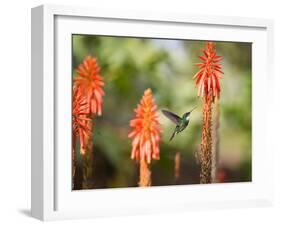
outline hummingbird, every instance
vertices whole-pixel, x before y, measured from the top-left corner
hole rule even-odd
[[[182,117],[181,117],[174,113],[167,110],[162,110],[162,113],[169,119],[174,123],[176,124],[176,126],[172,135],[169,141],[171,141],[174,137],[177,134],[181,132],[187,127],[189,123],[190,117],[191,112],[196,109],[197,106],[196,106],[191,111],[184,113]]]

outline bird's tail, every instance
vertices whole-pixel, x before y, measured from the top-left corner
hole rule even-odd
[[[169,141],[171,141],[174,137],[176,133],[176,130],[175,130],[172,135]]]

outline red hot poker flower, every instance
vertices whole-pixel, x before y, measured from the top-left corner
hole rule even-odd
[[[89,105],[85,97],[76,89],[74,89],[73,94],[73,99],[72,116],[72,120],[73,132],[76,137],[79,137],[80,143],[80,153],[84,155],[86,151],[86,147],[91,136],[92,130],[92,121],[93,120],[88,117],[89,113]]]
[[[133,159],[146,161],[149,164],[151,161],[151,159],[160,159],[159,152],[159,145],[161,129],[160,128],[159,117],[157,113],[157,106],[153,98],[151,89],[146,89],[140,103],[135,110],[136,117],[130,121],[130,125],[133,130],[129,133],[128,137],[133,139],[132,143],[132,147],[131,158]]]
[[[101,115],[102,113],[102,102],[103,102],[102,98],[105,94],[103,89],[101,88],[105,85],[104,84],[103,80],[99,73],[100,71],[100,67],[98,66],[96,58],[90,57],[92,56],[87,56],[84,60],[82,64],[79,65],[77,70],[78,76],[76,77],[74,81],[74,85],[83,96],[86,96],[87,100],[89,104],[90,113],[93,114]]]
[[[216,55],[216,51],[215,46],[213,42],[207,42],[205,48],[202,52],[204,55],[198,57],[203,61],[200,63],[194,64],[200,68],[200,69],[193,77],[192,79],[197,79],[196,82],[196,86],[198,86],[197,96],[206,97],[210,94],[214,99],[214,97],[218,97],[219,99],[221,89],[220,88],[220,77],[221,79],[223,73],[221,69],[221,64],[219,63],[223,57]]]

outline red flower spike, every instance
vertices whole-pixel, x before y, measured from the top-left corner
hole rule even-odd
[[[200,63],[198,63],[194,65],[200,68],[200,69],[193,77],[192,79],[196,79],[196,86],[198,86],[197,96],[205,97],[209,95],[212,95],[213,99],[215,97],[220,97],[221,88],[220,87],[220,78],[222,78],[223,71],[221,69],[221,64],[219,63],[222,59],[222,57],[217,55],[216,56],[216,51],[215,46],[213,42],[207,42],[205,46],[205,50],[201,52],[205,55],[201,56],[197,56],[203,61]]]
[[[89,116],[89,104],[86,99],[78,90],[79,89],[74,89],[73,94],[73,99],[72,116],[72,120],[73,132],[76,137],[79,137],[80,143],[80,153],[84,155],[86,151],[86,147],[91,136],[93,127],[92,124],[92,120]]]
[[[160,152],[159,145],[160,139],[160,135],[161,131],[160,126],[159,117],[157,113],[157,106],[153,98],[151,89],[146,89],[140,103],[135,110],[136,116],[130,121],[130,125],[133,130],[129,133],[128,137],[133,139],[132,143],[132,147],[131,158],[138,160],[145,160],[149,164],[153,158],[157,160],[161,157],[159,156]]]
[[[78,91],[81,95],[85,96],[89,105],[89,113],[94,114],[101,115],[102,113],[102,104],[103,100],[102,98],[105,94],[103,89],[101,88],[105,85],[104,84],[103,80],[99,73],[100,71],[100,67],[98,66],[96,58],[90,57],[92,56],[87,56],[84,60],[82,64],[79,65],[77,71],[78,75],[77,76],[74,80],[74,87],[79,90]]]

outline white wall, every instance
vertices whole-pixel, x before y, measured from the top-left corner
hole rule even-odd
[[[18,0],[1,1],[0,14],[1,18],[0,23],[0,68],[0,134],[1,148],[0,163],[0,225],[34,225],[42,223],[29,217],[30,199],[30,8],[43,3],[53,3],[50,1]],[[94,0],[81,1],[67,0],[52,1],[57,4],[84,5],[94,7],[142,10],[199,14],[224,15],[271,18],[275,19],[275,64],[276,88],[281,82],[281,70],[279,66],[281,62],[281,15],[278,1],[269,0],[256,1],[234,0],[236,1],[216,0],[211,1],[201,0],[185,1],[173,0],[160,1],[152,0],[102,0],[98,1]],[[247,224],[256,225],[280,225],[281,201],[280,195],[281,187],[281,158],[280,150],[275,157],[275,173],[267,176],[275,176],[276,203],[274,207],[268,208],[191,212],[165,215],[135,216],[129,217],[76,221],[53,222],[50,224],[61,225],[147,225],[157,224],[166,225],[229,225],[243,225]],[[276,123],[275,129],[276,146],[281,133],[277,126],[281,127],[279,118],[281,114],[280,105],[276,106],[275,117]],[[281,100],[281,92],[276,90],[274,98]]]

